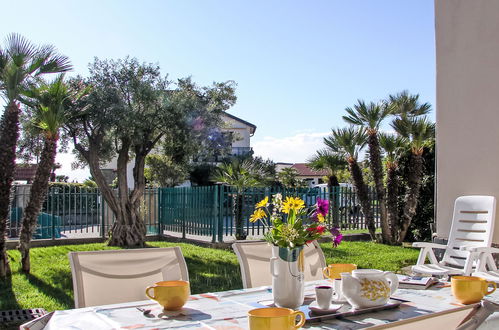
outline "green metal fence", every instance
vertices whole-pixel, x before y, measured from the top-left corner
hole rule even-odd
[[[218,186],[209,186],[205,187],[159,188],[159,221],[165,231],[181,232],[184,238],[186,234],[206,236],[214,236],[217,230],[219,215],[219,191]]]
[[[330,200],[331,209],[327,221],[332,224],[343,229],[367,229],[364,216],[361,211],[357,196],[352,187],[335,187],[330,191],[326,188],[294,189],[272,188],[249,188],[239,192],[235,187],[223,186],[211,186],[209,187],[175,188],[160,188],[159,197],[160,220],[163,230],[181,233],[183,238],[188,234],[206,236],[211,236],[213,241],[223,241],[224,236],[233,236],[236,230],[235,223],[235,204],[238,197],[242,200],[242,213],[244,232],[249,236],[262,236],[266,230],[260,222],[253,223],[248,220],[254,209],[255,204],[267,196],[280,193],[284,196],[297,196],[303,199],[308,207],[315,204],[318,198]],[[374,191],[369,191],[370,197],[373,204],[375,223],[379,228],[379,210],[375,198]]]
[[[99,189],[67,185],[56,185],[50,187],[37,222],[37,229],[33,239],[83,238],[88,237],[106,237],[113,223],[115,218],[111,210],[102,197]],[[28,202],[30,185],[19,185],[14,187],[10,212],[9,222],[7,228],[7,238],[18,238],[21,228],[22,213]],[[148,235],[158,235],[160,231],[158,205],[158,189],[146,189],[141,205],[141,213],[146,225]]]
[[[361,211],[357,196],[352,187],[334,187],[330,192],[327,188],[287,189],[271,187],[257,188],[250,188],[240,191],[232,187],[218,186],[173,188],[154,188],[146,189],[140,208],[147,230],[147,235],[162,235],[169,232],[177,232],[183,237],[190,235],[210,237],[212,241],[223,241],[225,237],[234,235],[236,230],[234,213],[235,201],[239,197],[242,202],[242,214],[244,231],[249,236],[259,237],[264,234],[265,229],[260,222],[250,223],[249,218],[253,211],[255,204],[265,197],[280,193],[284,196],[296,196],[302,198],[308,207],[315,204],[318,198],[330,200],[330,212],[326,220],[331,224],[344,229],[366,229],[365,218]],[[106,237],[114,221],[114,215],[103,199],[98,189],[69,186],[57,186],[50,189],[38,219],[37,233],[34,238],[69,238]],[[14,194],[7,234],[11,238],[16,238],[20,231],[21,215],[29,197],[29,190],[22,186],[17,187]],[[375,217],[375,224],[379,228],[379,212],[374,191],[369,191]]]

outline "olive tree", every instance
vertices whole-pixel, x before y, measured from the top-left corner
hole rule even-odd
[[[139,210],[145,187],[145,178],[144,173],[146,157],[164,137],[173,137],[188,130],[194,139],[203,136],[213,123],[221,120],[220,115],[235,103],[234,82],[215,83],[208,87],[198,87],[188,78],[179,80],[174,84],[162,76],[158,65],[139,63],[137,59],[126,58],[122,60],[96,60],[89,66],[90,75],[87,79],[79,78],[72,82],[91,86],[92,90],[85,100],[76,105],[78,114],[66,126],[67,132],[72,138],[75,148],[82,160],[86,163],[105,200],[111,209],[116,219],[111,229],[109,245],[134,247],[144,245],[146,229]],[[113,158],[117,158],[117,194],[109,187],[101,170],[101,165]],[[128,162],[133,162],[133,188],[129,191],[127,183],[127,166]],[[180,145],[177,152],[183,152]]]

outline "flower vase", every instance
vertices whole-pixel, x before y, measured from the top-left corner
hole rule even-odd
[[[304,254],[303,245],[292,249],[273,246],[272,252],[273,256],[270,261],[270,265],[272,277],[272,288],[274,303],[276,306],[281,307],[295,309],[302,305],[304,301]]]

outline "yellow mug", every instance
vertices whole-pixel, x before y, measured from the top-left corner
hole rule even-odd
[[[469,276],[453,276],[451,279],[451,285],[452,293],[459,302],[463,304],[471,304],[479,302],[484,296],[493,293],[496,289],[496,283],[489,281],[479,277]],[[492,286],[492,288],[489,292],[489,286]]]
[[[305,314],[300,311],[296,311],[287,308],[271,307],[266,308],[260,308],[251,310],[248,312],[249,326],[251,330],[286,330],[297,329],[301,327],[305,324]],[[298,315],[300,318],[297,324],[296,320]]]
[[[181,309],[186,302],[190,294],[190,286],[188,281],[177,280],[179,281],[163,281],[155,283],[155,285],[147,287],[145,291],[146,296],[156,301],[166,310],[177,310]],[[154,290],[154,294],[151,294],[150,290]]]
[[[331,264],[329,265],[323,269],[323,275],[327,278],[331,279],[332,280],[341,278],[340,274],[345,272],[350,273],[354,270],[357,269],[357,265],[353,264]]]

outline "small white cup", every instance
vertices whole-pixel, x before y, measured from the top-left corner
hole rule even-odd
[[[345,299],[342,293],[341,286],[341,279],[335,279],[333,282],[334,296],[334,300],[341,301],[345,300]]]
[[[333,288],[330,286],[324,285],[322,286],[316,286],[315,288],[317,305],[322,309],[324,310],[328,310],[331,304],[333,292]]]

